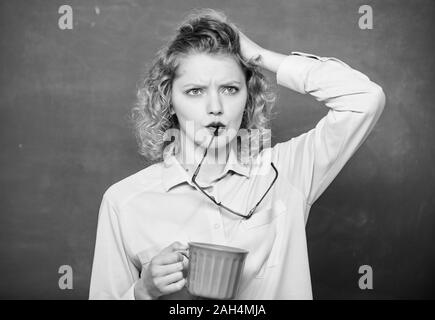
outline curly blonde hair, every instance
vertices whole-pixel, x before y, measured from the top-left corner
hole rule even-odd
[[[172,84],[179,62],[179,58],[194,53],[221,54],[231,56],[239,63],[245,75],[248,95],[240,129],[257,129],[255,134],[257,142],[259,134],[263,145],[270,144],[270,133],[268,129],[272,110],[276,97],[265,77],[256,64],[255,60],[246,61],[241,54],[238,30],[232,23],[228,22],[226,16],[221,12],[211,9],[201,9],[193,12],[181,23],[174,38],[157,52],[150,68],[139,84],[136,103],[132,110],[130,119],[133,125],[133,129],[139,146],[139,153],[149,160],[154,161],[163,159],[163,151],[170,142],[165,137],[166,130],[174,128],[179,129],[179,124],[171,103],[171,96]]]

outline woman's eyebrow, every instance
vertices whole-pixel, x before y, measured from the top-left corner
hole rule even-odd
[[[224,82],[220,85],[239,85],[241,84],[240,81],[234,80],[229,80],[231,81]],[[183,88],[191,86],[200,87],[205,87],[207,86],[199,83],[188,83],[182,86]]]

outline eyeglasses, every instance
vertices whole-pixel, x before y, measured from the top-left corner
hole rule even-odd
[[[254,213],[257,208],[270,190],[274,184],[278,177],[278,172],[273,162],[270,163],[275,173],[275,176],[272,182],[264,194],[252,209],[245,215],[239,213],[229,208],[216,200],[213,196],[208,194],[196,181],[197,176],[200,168],[207,154],[207,152],[215,136],[217,136],[218,128],[217,128],[214,133],[213,137],[210,142],[205,151],[203,157],[194,173],[192,177],[192,183],[205,195],[214,203],[218,206],[223,208],[229,212],[245,219],[249,219]]]

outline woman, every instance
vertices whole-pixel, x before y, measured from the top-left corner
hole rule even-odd
[[[211,9],[193,13],[179,28],[175,38],[160,51],[138,93],[138,104],[134,110],[136,129],[141,154],[158,162],[113,185],[105,192],[100,209],[90,291],[90,299],[126,299],[191,298],[185,287],[187,262],[182,253],[189,241],[215,243],[242,248],[249,251],[245,264],[237,299],[312,299],[305,230],[305,226],[311,206],[327,187],[367,137],[383,110],[385,99],[382,89],[365,76],[339,60],[296,52],[286,55],[264,49],[249,39],[219,13]],[[270,147],[269,119],[274,98],[260,69],[275,72],[278,84],[303,94],[308,93],[329,108],[328,114],[309,132]]]

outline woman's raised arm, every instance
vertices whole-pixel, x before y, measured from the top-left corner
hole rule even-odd
[[[317,56],[300,52],[293,52],[287,56],[264,49],[248,39],[245,35],[240,34],[242,54],[245,58],[256,57],[259,65],[271,71],[276,71],[277,83],[302,94],[309,94],[329,108],[327,115],[320,120],[314,128],[306,133],[282,143],[278,143],[273,149],[275,160],[281,175],[285,176],[292,185],[302,192],[308,205],[312,205],[332,181],[350,158],[365,140],[378,120],[384,108],[385,102],[385,96],[381,87],[370,80],[367,76],[335,58]]]

